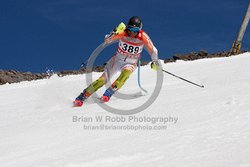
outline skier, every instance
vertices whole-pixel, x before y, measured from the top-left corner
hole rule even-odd
[[[119,71],[122,73],[119,76],[107,90],[106,90],[101,98],[101,102],[108,102],[113,94],[123,86],[126,81],[132,73],[137,67],[137,62],[140,57],[142,51],[144,46],[148,52],[151,56],[152,61],[151,66],[152,69],[157,70],[159,69],[160,65],[158,58],[158,52],[149,37],[142,29],[142,23],[141,19],[137,16],[130,17],[130,19],[126,27],[124,23],[120,23],[110,34],[105,36],[104,43],[108,44],[115,41],[119,40],[118,48],[114,56],[110,59],[105,67],[104,71],[100,78],[96,80],[85,89],[83,91],[75,100],[74,103],[75,106],[82,106],[83,102],[106,83],[113,75]]]

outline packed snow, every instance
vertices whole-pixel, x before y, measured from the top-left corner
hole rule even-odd
[[[117,115],[106,111],[90,99],[81,107],[72,107],[72,101],[86,86],[85,75],[68,76],[60,78],[55,75],[48,79],[12,84],[7,84],[0,86],[0,167],[7,167],[128,167],[213,167],[250,167],[250,74],[250,52],[236,56],[223,58],[204,59],[193,61],[180,61],[163,65],[164,69],[182,77],[205,86],[205,88],[199,88],[165,73],[162,89],[155,102],[145,110],[135,115]],[[125,100],[113,97],[108,104],[114,108],[129,109],[139,106],[147,100],[154,89],[156,78],[156,73],[149,65],[141,67],[141,86],[150,93],[130,100]],[[135,72],[120,91],[124,93],[132,93],[140,90],[137,84],[137,73]],[[97,91],[99,97],[105,90],[105,86]],[[101,73],[93,73],[93,79],[98,78]]]

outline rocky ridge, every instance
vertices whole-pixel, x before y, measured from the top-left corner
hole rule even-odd
[[[28,81],[41,79],[48,78],[54,74],[56,74],[61,77],[68,75],[72,75],[83,74],[87,72],[85,68],[82,68],[78,70],[66,70],[59,72],[36,73],[26,72],[21,72],[13,70],[1,70],[0,68],[0,85],[2,85],[8,83],[15,83],[23,81]],[[202,50],[198,52],[193,52],[186,54],[176,54],[170,59],[166,59],[165,58],[164,63],[176,62],[174,61],[178,60],[190,61],[205,58],[224,57],[228,56],[228,52],[222,52],[210,54],[206,51]],[[99,72],[103,71],[105,65],[101,66],[96,66],[93,71]],[[141,66],[145,65],[149,63],[150,62],[144,61],[142,61]],[[244,51],[240,53],[247,52],[245,51]]]

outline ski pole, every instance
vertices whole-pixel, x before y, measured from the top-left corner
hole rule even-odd
[[[175,77],[187,82],[202,88],[204,88],[204,85],[200,85],[195,83],[183,78],[176,75],[167,71],[162,69],[162,71]]]
[[[140,70],[141,62],[139,58],[138,63],[138,82],[137,82],[139,87],[142,92],[144,92],[144,94],[147,94],[147,90],[146,90],[143,88],[142,88],[140,80]]]

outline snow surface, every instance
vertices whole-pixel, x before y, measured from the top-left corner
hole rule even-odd
[[[206,59],[186,62],[182,61],[163,65],[164,69],[195,82],[206,85],[203,89],[192,85],[169,75],[164,74],[164,83],[160,94],[154,103],[147,109],[133,116],[139,119],[167,118],[168,123],[144,121],[139,122],[127,120],[133,117],[116,115],[106,111],[90,100],[82,108],[72,108],[72,100],[86,87],[85,75],[69,76],[60,78],[56,76],[48,79],[0,86],[0,167],[7,167],[120,167],[188,167],[250,167],[250,74],[250,52],[235,57]],[[131,100],[123,100],[114,97],[108,104],[114,107],[125,109],[133,108],[140,105],[148,99],[155,85],[156,73],[149,66],[145,66],[141,68],[142,82],[142,87],[148,90],[150,94]],[[137,80],[137,75],[135,72],[120,91],[126,93],[138,91]],[[158,130],[140,129],[121,130],[113,129],[117,126],[127,126],[136,127],[157,126]],[[109,126],[113,128],[104,130],[98,129],[93,130],[83,128],[90,125],[97,126]],[[75,122],[73,118],[88,118],[93,121]],[[95,120],[96,116],[103,117],[101,123]],[[98,92],[100,96],[106,88],[101,88]],[[118,118],[125,118],[126,122],[119,122]],[[101,73],[94,73],[94,78],[98,77]],[[114,122],[109,122],[106,118],[111,118]]]

